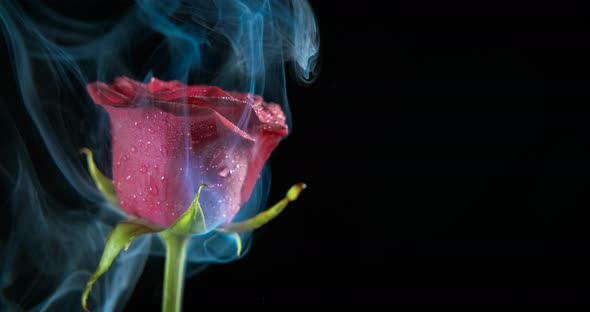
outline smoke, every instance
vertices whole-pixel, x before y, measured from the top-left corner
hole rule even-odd
[[[82,147],[90,147],[100,170],[110,176],[112,164],[108,115],[93,103],[86,92],[87,83],[95,81],[111,82],[117,76],[127,76],[143,82],[155,77],[164,80],[179,80],[188,84],[205,84],[246,93],[261,95],[268,101],[279,103],[290,121],[285,86],[289,72],[300,81],[308,82],[314,79],[319,46],[319,37],[313,13],[307,1],[215,0],[176,1],[140,0],[129,3],[99,1],[50,7],[35,1],[5,1],[0,6],[0,55],[4,58],[0,72],[2,79],[0,132],[3,136],[0,169],[0,181],[2,187],[0,233],[0,310],[63,311],[79,309],[79,299],[86,282],[100,259],[106,234],[123,217],[110,208],[89,177],[84,160],[77,151]],[[95,311],[121,310],[140,274],[148,255],[160,255],[164,249],[158,239],[144,237],[134,241],[129,250],[121,254],[108,272],[95,285],[89,301]],[[235,244],[230,237],[211,232],[191,239],[188,260],[193,263],[227,262],[235,259]],[[264,206],[270,184],[270,172],[265,168],[249,200],[236,217],[236,221],[252,216]],[[76,16],[77,4],[97,16]]]
[[[102,208],[101,213],[97,213],[96,206],[79,199],[74,204],[85,205],[89,209],[77,209],[76,205],[69,208],[55,198],[41,185],[23,141],[14,124],[3,113],[0,123],[5,145],[10,147],[10,152],[2,154],[2,165],[0,169],[0,181],[7,189],[3,194],[3,230],[2,237],[8,237],[0,242],[1,261],[0,266],[0,310],[63,311],[78,310],[80,294],[92,271],[97,266],[104,244],[104,238],[113,222],[118,218],[112,210]],[[95,291],[91,300],[96,302],[97,310],[112,311],[118,306],[126,301],[143,268],[150,246],[150,238],[139,238],[128,251],[121,255]]]

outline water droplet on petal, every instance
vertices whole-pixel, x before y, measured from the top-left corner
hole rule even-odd
[[[135,153],[137,152],[137,148],[135,146],[131,146],[131,150],[134,154]]]
[[[129,175],[127,176],[126,176],[125,180],[127,180],[127,181],[131,179],[131,176]]]
[[[231,175],[229,168],[224,168],[218,172],[218,175],[221,177],[227,177],[230,173]]]
[[[147,169],[145,165],[142,165],[139,170],[140,170],[141,173],[146,173]]]
[[[149,181],[150,179],[150,185],[149,190],[152,195],[156,195],[158,194],[158,190],[154,179],[150,175]]]
[[[120,160],[119,162],[118,160],[116,163],[117,166],[120,166],[121,164]]]

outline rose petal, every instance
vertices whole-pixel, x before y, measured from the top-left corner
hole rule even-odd
[[[95,103],[104,105],[123,106],[129,105],[129,97],[122,93],[101,82],[95,82],[87,85],[87,90],[90,96]]]

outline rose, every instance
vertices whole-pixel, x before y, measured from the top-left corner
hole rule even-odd
[[[229,223],[243,204],[248,200],[263,166],[272,151],[288,132],[284,115],[279,105],[265,102],[260,96],[224,91],[216,87],[197,85],[187,86],[178,81],[167,82],[154,79],[145,84],[121,76],[111,85],[100,82],[90,83],[87,88],[92,99],[109,113],[111,125],[113,161],[113,181],[109,179],[96,168],[90,148],[82,148],[81,152],[86,154],[89,172],[97,187],[109,201],[117,201],[123,210],[133,218],[118,223],[107,236],[104,250],[97,268],[88,281],[81,298],[82,307],[88,312],[88,297],[96,280],[110,267],[118,253],[129,246],[134,238],[144,235],[158,233],[166,246],[166,261],[164,278],[163,309],[167,311],[179,311],[181,299],[186,249],[192,234],[203,234],[209,229],[234,238],[236,255],[240,256],[242,246],[240,233],[253,230],[267,223],[283,211],[289,202],[294,201],[306,186],[301,182],[290,188],[285,197],[268,209],[246,220]],[[210,187],[203,191],[204,184]]]
[[[105,108],[109,115],[111,124],[113,164],[112,168],[113,182],[121,208],[130,215],[142,218],[161,226],[169,226],[188,208],[200,184],[206,184],[210,187],[202,193],[200,201],[208,228],[229,222],[248,199],[264,164],[273,150],[288,132],[284,115],[279,105],[264,102],[261,96],[224,91],[216,87],[200,85],[186,85],[178,81],[163,81],[153,78],[147,85],[125,77],[119,77],[110,85],[100,82],[91,83],[86,87],[94,102]]]

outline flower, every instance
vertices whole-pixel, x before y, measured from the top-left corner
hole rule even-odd
[[[121,207],[126,213],[149,221],[161,226],[169,226],[188,208],[200,184],[206,183],[210,187],[202,193],[200,201],[208,228],[228,223],[248,199],[264,164],[273,150],[288,132],[284,115],[279,105],[264,102],[261,96],[224,91],[217,87],[200,85],[186,85],[179,81],[163,81],[153,78],[146,85],[126,77],[118,77],[112,85],[96,82],[88,84],[87,89],[94,102],[102,106],[109,113],[111,126],[113,162],[112,172],[115,191]]]

